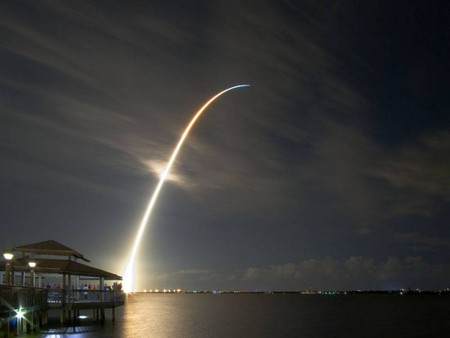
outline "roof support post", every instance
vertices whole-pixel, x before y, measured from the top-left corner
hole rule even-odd
[[[100,277],[100,281],[101,299],[102,303],[104,300],[104,290],[105,292],[104,283],[104,277]]]

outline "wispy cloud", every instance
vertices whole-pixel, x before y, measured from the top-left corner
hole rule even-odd
[[[201,215],[203,226],[229,224],[232,233],[239,233],[242,227],[250,234],[258,233],[256,251],[264,252],[269,238],[277,234],[283,243],[304,234],[326,232],[334,244],[353,231],[364,239],[374,238],[382,231],[389,233],[391,241],[409,253],[413,250],[444,251],[448,248],[447,238],[439,239],[428,230],[442,225],[432,221],[447,213],[450,196],[450,135],[444,126],[418,129],[394,144],[387,145],[375,129],[382,128],[376,120],[383,90],[369,84],[373,65],[365,64],[360,55],[351,55],[334,30],[347,17],[345,4],[319,9],[315,6],[274,1],[221,2],[199,6],[145,2],[126,4],[82,1],[75,3],[46,0],[39,2],[5,2],[0,4],[1,49],[0,84],[0,177],[13,189],[26,196],[30,187],[36,187],[40,193],[59,188],[59,194],[78,193],[81,201],[94,194],[106,206],[98,218],[106,219],[118,200],[145,204],[152,185],[157,179],[180,135],[194,112],[216,92],[240,82],[250,83],[251,87],[229,93],[217,101],[199,121],[182,149],[169,177],[168,201],[178,204],[180,214]],[[315,280],[349,280],[361,273],[382,284],[398,268],[402,277],[408,276],[404,266],[417,264],[398,257],[383,262],[357,256],[347,259],[312,259],[266,267],[263,263],[245,271],[226,273],[209,270],[180,270],[163,278],[204,278],[218,285],[224,280],[240,282],[292,280],[300,286]],[[193,226],[193,221],[170,214],[174,232],[166,237],[173,242],[179,228]],[[239,236],[230,247],[237,252],[245,252],[254,236]],[[73,208],[87,219],[92,212],[79,203]],[[314,250],[320,258],[329,255],[321,241]],[[412,230],[405,221],[410,216],[418,222]],[[187,260],[177,247],[170,254]],[[291,246],[294,257],[306,248]],[[195,240],[208,242],[200,230]],[[372,257],[366,247],[357,252]],[[434,266],[436,275],[447,267]],[[64,214],[50,226],[57,228]],[[425,218],[430,224],[419,229]],[[10,213],[6,216],[16,220],[17,216]],[[99,228],[110,225],[99,222]],[[217,255],[228,255],[219,249]]]
[[[405,145],[391,151],[386,152],[372,172],[373,176],[383,181],[389,185],[389,191],[385,191],[385,199],[391,212],[395,214],[419,214],[430,216],[439,211],[440,201],[446,203],[450,200],[450,185],[447,173],[450,171],[450,149],[448,145],[450,141],[450,133],[445,130],[437,130],[430,134],[423,135],[410,144]]]
[[[450,247],[450,239],[443,237],[433,237],[425,235],[415,232],[407,232],[405,233],[399,233],[394,236],[395,240],[400,243],[409,245],[416,251],[430,251],[442,248]]]
[[[210,269],[195,269],[181,270],[168,274],[164,274],[147,281],[149,283],[154,283],[154,287],[164,287],[168,284],[173,285],[187,284],[181,287],[189,289],[190,286],[214,285],[219,289],[235,289],[243,290],[248,289],[252,290],[259,289],[274,290],[278,289],[291,290],[305,290],[310,288],[319,290],[344,288],[349,289],[373,289],[428,288],[438,285],[445,287],[445,277],[450,271],[450,265],[446,264],[426,262],[421,256],[408,256],[403,258],[392,256],[387,257],[383,260],[377,260],[371,257],[351,256],[341,260],[332,258],[316,259],[309,259],[264,267],[249,267],[242,271],[238,272],[215,271]],[[426,275],[426,282],[423,280]]]
[[[306,289],[310,287],[315,287],[319,289],[333,288],[339,285],[347,285],[353,288],[391,288],[409,287],[428,287],[445,276],[450,270],[450,266],[425,262],[420,256],[411,256],[400,258],[391,256],[382,261],[377,261],[373,258],[357,256],[352,256],[344,260],[339,260],[328,258],[320,260],[316,259],[311,259],[298,262],[271,266],[267,268],[250,267],[242,275],[242,279],[269,285],[297,285],[297,289]],[[428,276],[430,283],[426,285],[416,285],[422,276]]]
[[[245,6],[234,19],[235,26],[224,19],[235,10],[228,5],[215,12],[216,23],[203,38],[211,61],[225,78],[248,80],[253,86],[245,92],[237,93],[218,104],[219,112],[212,111],[199,122],[175,166],[172,179],[199,199],[208,199],[211,194],[221,194],[228,199],[226,191],[238,193],[247,203],[231,203],[228,208],[233,209],[245,204],[247,208],[259,209],[287,203],[308,204],[307,194],[314,190],[329,196],[338,207],[342,207],[357,216],[359,223],[396,215],[421,214],[430,216],[439,211],[437,200],[449,201],[447,173],[449,169],[448,131],[424,135],[394,149],[386,149],[371,136],[362,116],[370,103],[355,87],[338,75],[339,66],[332,51],[320,43],[314,20],[300,30],[294,25],[303,23],[286,22],[275,3],[265,2],[255,14],[253,6]],[[75,34],[66,41],[56,33],[32,26],[31,22],[3,15],[1,25],[16,37],[3,41],[2,47],[33,62],[39,63],[54,75],[43,83],[32,77],[25,81],[3,76],[2,83],[28,97],[30,105],[38,103],[38,109],[33,111],[12,103],[3,103],[8,115],[18,122],[17,129],[30,128],[30,120],[39,134],[50,131],[61,136],[59,144],[43,144],[43,139],[35,140],[30,148],[25,147],[26,143],[16,145],[22,152],[35,151],[36,147],[51,147],[53,152],[63,158],[69,149],[75,153],[84,152],[83,147],[105,147],[113,151],[111,156],[102,151],[92,164],[99,161],[123,171],[149,172],[158,177],[158,170],[167,158],[189,116],[213,91],[209,89],[204,95],[193,97],[188,85],[180,84],[176,93],[168,95],[172,85],[160,86],[150,79],[160,78],[162,70],[153,64],[167,64],[167,59],[181,61],[173,48],[188,49],[186,32],[180,24],[133,12],[121,13],[122,19],[93,16],[92,4],[79,7],[49,1],[44,4],[49,11],[57,13],[68,21],[67,29]],[[196,71],[186,71],[180,74],[178,69],[164,69],[165,77],[169,80],[182,75],[184,79]],[[156,38],[157,44],[152,47],[141,38],[149,34]],[[357,224],[355,228],[368,230],[370,225]],[[203,88],[202,81],[193,81],[192,86]],[[76,147],[72,139],[87,140]],[[166,99],[175,95],[176,105]],[[238,33],[241,39],[229,39]],[[263,43],[262,36],[272,43]],[[215,79],[204,79],[207,84]],[[67,84],[61,87],[61,79]]]

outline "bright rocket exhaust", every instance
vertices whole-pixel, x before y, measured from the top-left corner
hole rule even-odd
[[[152,210],[162,187],[185,140],[196,122],[209,105],[210,105],[219,97],[229,91],[236,89],[251,86],[247,84],[242,84],[231,87],[220,92],[208,100],[197,112],[186,127],[173,152],[165,168],[160,177],[160,179],[152,195],[137,232],[123,275],[123,290],[126,292],[133,292],[135,287],[134,283],[135,271],[134,272],[136,254],[139,248],[142,237]]]

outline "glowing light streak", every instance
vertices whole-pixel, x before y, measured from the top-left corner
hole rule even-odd
[[[126,267],[123,274],[123,290],[126,292],[130,292],[134,291],[134,268],[136,255],[145,229],[152,210],[162,187],[183,144],[193,126],[208,106],[212,104],[216,99],[227,92],[232,90],[249,86],[248,83],[231,87],[220,92],[208,100],[197,112],[186,127],[167,164],[153,193],[141,222],[130,253],[129,256]]]

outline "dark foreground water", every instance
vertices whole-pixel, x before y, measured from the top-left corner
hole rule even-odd
[[[433,337],[450,337],[450,296],[350,295],[321,296],[317,295],[277,294],[154,294],[136,294],[128,297],[126,305],[117,311],[115,324],[111,323],[109,310],[107,314],[109,320],[103,325],[83,325],[67,328],[55,328],[42,333],[39,337],[203,337]]]

